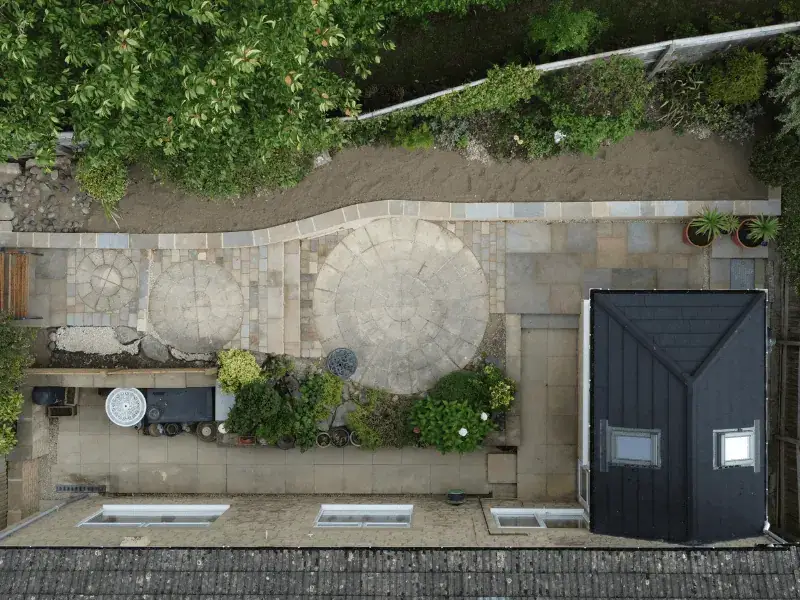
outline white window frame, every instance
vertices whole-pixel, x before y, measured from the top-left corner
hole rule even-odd
[[[402,505],[394,504],[322,504],[319,512],[315,520],[314,526],[320,528],[360,528],[410,528],[413,516],[413,504]],[[336,522],[321,522],[320,519],[324,516],[334,516],[338,514],[349,516],[407,516],[409,522],[401,523],[389,521],[383,522],[352,522],[348,521]]]
[[[609,425],[607,431],[607,448],[608,464],[614,466],[632,467],[661,468],[661,431],[657,429],[648,429],[617,427]],[[639,437],[649,439],[651,444],[653,460],[639,460],[619,458],[615,457],[615,437]]]
[[[229,509],[230,505],[193,505],[171,504],[162,505],[122,504],[104,504],[101,509],[79,523],[76,527],[134,527],[138,528],[155,527],[208,527]],[[145,516],[176,516],[185,517],[197,516],[197,521],[181,522],[148,522],[135,520],[136,515]],[[126,522],[108,522],[94,520],[105,515],[110,516],[132,516],[131,520]]]
[[[757,437],[755,427],[746,428],[719,430],[713,430],[714,440],[714,468],[717,469],[737,467],[756,467],[756,462],[758,459],[756,444]],[[749,452],[750,458],[743,460],[725,460],[724,451],[724,444],[726,439],[732,437],[747,437],[749,442]]]
[[[583,521],[583,528],[588,529],[589,523],[586,512],[583,508],[521,508],[523,507],[507,508],[494,507],[490,509],[496,527],[501,530],[532,529],[548,529],[546,521],[552,519],[571,519]],[[500,524],[500,517],[504,516],[511,517],[534,517],[540,525],[537,526],[505,526]]]

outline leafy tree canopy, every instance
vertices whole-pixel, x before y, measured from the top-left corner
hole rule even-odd
[[[93,166],[144,158],[178,176],[188,187],[211,193],[240,192],[235,182],[242,169],[255,186],[265,179],[281,181],[289,176],[252,176],[253,165],[268,165],[275,154],[280,158],[273,164],[286,165],[286,152],[306,154],[328,146],[337,132],[329,115],[358,113],[358,91],[353,79],[366,76],[382,49],[390,46],[381,39],[387,0],[9,0],[0,4],[0,152],[17,157],[34,149],[39,160],[52,160],[57,132],[72,129],[78,142],[87,142],[85,160]]]

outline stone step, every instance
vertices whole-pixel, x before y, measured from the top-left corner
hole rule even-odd
[[[283,304],[283,329],[284,353],[293,356],[299,357],[301,353],[300,283],[301,277],[300,254],[300,240],[295,240],[284,243],[284,264],[283,277],[284,283]]]
[[[267,320],[266,343],[262,343],[260,349],[270,353],[283,354],[284,348],[284,243],[276,243],[268,245],[267,252],[267,300],[266,304]]]

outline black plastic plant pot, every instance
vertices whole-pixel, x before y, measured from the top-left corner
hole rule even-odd
[[[316,437],[316,442],[317,446],[321,448],[325,448],[330,446],[332,442],[331,437],[327,432],[319,432]]]
[[[177,435],[182,432],[182,428],[180,424],[174,423],[168,423],[164,425],[165,436],[173,437]]]
[[[459,505],[463,504],[466,500],[466,492],[463,490],[454,490],[456,489],[447,491],[447,500],[449,504],[454,505]]]
[[[342,447],[346,446],[349,442],[349,432],[344,428],[336,428],[331,431],[331,438],[332,442],[335,447]]]
[[[287,450],[291,449],[295,447],[295,441],[294,437],[290,436],[283,436],[278,440],[277,445],[278,449]]]
[[[749,238],[750,231],[750,227],[753,221],[752,219],[745,219],[740,224],[736,231],[732,232],[732,239],[739,247],[751,249],[761,246],[761,241],[755,241]]]
[[[197,437],[201,440],[207,442],[212,442],[216,440],[217,432],[216,424],[212,422],[202,422],[197,425],[196,432]]]
[[[358,432],[352,431],[349,434],[349,443],[355,447],[359,447],[361,446],[361,442],[360,438],[357,433]]]

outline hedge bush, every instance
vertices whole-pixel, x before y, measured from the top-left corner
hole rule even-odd
[[[19,391],[19,387],[24,377],[24,368],[28,366],[31,359],[30,348],[35,334],[34,330],[12,324],[12,317],[5,313],[0,313],[0,456],[7,454],[16,446],[16,438],[14,426],[18,419],[23,405],[23,398]]]
[[[532,17],[530,23],[529,38],[534,46],[542,47],[545,53],[552,56],[568,51],[584,53],[588,50],[589,46],[604,29],[605,25],[595,12],[587,9],[574,11],[572,0],[556,0],[545,15],[536,15]]]
[[[443,400],[432,395],[428,395],[416,403],[412,407],[411,421],[419,435],[420,444],[436,447],[441,453],[456,452],[463,453],[473,451],[482,443],[486,435],[492,430],[494,426],[487,413],[477,408],[467,399],[460,399]]]
[[[739,48],[726,56],[720,64],[713,65],[709,70],[708,96],[710,100],[730,105],[739,105],[757,102],[760,98],[767,81],[767,58],[761,54],[743,48]]]
[[[121,160],[108,159],[103,161],[93,160],[83,156],[78,162],[75,177],[79,183],[82,190],[101,203],[104,210],[109,214],[114,211],[125,194],[128,182],[128,168]]]
[[[262,371],[256,361],[255,356],[248,351],[239,349],[222,350],[218,354],[219,370],[218,368],[217,378],[223,391],[230,393],[235,393],[245,385],[249,384],[258,379],[262,376]]]
[[[770,186],[782,186],[800,180],[800,139],[793,131],[782,135],[772,134],[761,137],[754,145],[750,160],[750,172],[762,182]]]

